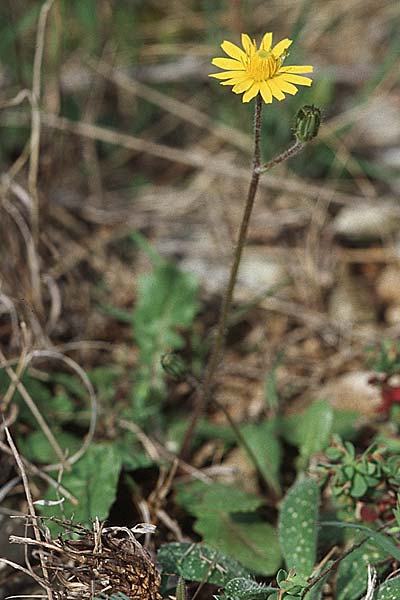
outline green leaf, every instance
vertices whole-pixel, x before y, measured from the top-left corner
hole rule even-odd
[[[157,558],[164,572],[168,574],[177,574],[190,581],[206,581],[221,586],[227,585],[228,581],[235,577],[249,577],[249,571],[236,561],[224,555],[216,549],[204,544],[173,542],[162,546],[158,551]]]
[[[308,578],[315,567],[317,546],[317,522],[319,511],[319,488],[315,481],[309,478],[297,480],[289,490],[284,499],[280,510],[278,527],[280,544],[287,568],[294,569],[298,575]]]
[[[379,587],[376,591],[374,596],[374,600],[398,600],[400,597],[400,576],[397,576],[383,583]]]
[[[272,575],[279,566],[281,558],[279,546],[274,528],[254,515],[254,511],[264,502],[257,496],[240,489],[218,483],[208,485],[201,482],[196,482],[190,486],[181,487],[177,495],[177,502],[193,515],[197,517],[194,527],[195,531],[202,535],[205,541],[225,554],[233,556],[252,571],[266,575]]]
[[[151,397],[156,404],[165,389],[164,382],[165,376],[160,359],[164,353],[173,351],[182,347],[184,343],[182,336],[178,333],[178,329],[186,328],[191,325],[198,308],[197,300],[198,284],[192,275],[185,273],[173,264],[163,262],[155,266],[153,272],[141,277],[139,283],[138,298],[132,319],[135,338],[139,348],[139,359],[140,365],[134,390],[133,395],[137,407],[141,408],[146,405]]]
[[[338,570],[336,582],[337,600],[357,600],[365,591],[367,587],[368,571],[368,564],[373,564],[384,558],[385,554],[373,543],[365,543],[363,546],[355,550],[342,560]]]
[[[43,464],[49,464],[60,461],[60,459],[44,434],[41,429],[24,436],[18,436],[18,446],[23,456],[31,461]],[[82,446],[82,441],[72,434],[61,430],[57,427],[53,427],[52,432],[62,450],[67,452],[68,457],[72,455]]]
[[[390,537],[382,533],[376,531],[366,526],[357,524],[337,521],[324,521],[321,525],[341,528],[354,529],[365,534],[374,540],[375,544],[381,548],[385,552],[400,562],[400,549]]]
[[[143,449],[142,445],[138,441],[136,435],[130,431],[120,431],[118,438],[113,441],[113,446],[114,450],[118,455],[124,470],[133,471],[137,469],[149,467],[155,463]]]
[[[281,562],[281,554],[275,529],[269,524],[257,518],[247,518],[221,512],[204,515],[196,521],[194,528],[207,542],[225,554],[233,556],[245,566],[253,571],[262,575],[271,575],[275,573]]]
[[[329,443],[333,422],[333,410],[331,406],[327,401],[321,400],[317,400],[312,404],[302,413],[283,420],[282,427],[282,433],[285,439],[299,448],[300,454],[298,461],[298,469],[302,470],[306,469],[310,459],[314,454],[325,449]]]
[[[281,494],[281,488],[279,480],[280,467],[282,455],[280,442],[276,430],[276,421],[264,421],[263,423],[257,424],[248,424],[241,428],[241,431],[246,440],[246,442],[257,458],[257,465],[266,481],[279,497]],[[245,446],[242,450],[246,451]]]
[[[79,505],[75,506],[66,499],[61,510],[59,506],[43,507],[41,511],[43,515],[69,519],[74,515],[74,521],[88,526],[91,521],[97,517],[101,520],[107,518],[111,506],[115,501],[119,476],[121,467],[121,461],[118,453],[111,444],[91,444],[86,453],[77,463],[73,465],[71,471],[64,473],[62,483],[79,501]],[[49,488],[45,498],[52,500],[56,499],[53,488]],[[47,522],[51,529],[54,524]]]
[[[190,486],[185,485],[180,488],[176,498],[178,503],[194,516],[207,516],[212,513],[234,513],[254,511],[263,503],[262,499],[241,489],[219,483],[206,484],[200,481],[196,481]]]
[[[228,582],[225,588],[223,597],[232,600],[261,600],[267,597],[277,589],[255,581],[253,579],[241,577],[236,577]]]
[[[368,488],[368,485],[366,481],[364,476],[359,473],[355,473],[354,478],[352,482],[350,491],[351,495],[355,498],[359,498],[363,496],[366,492]]]

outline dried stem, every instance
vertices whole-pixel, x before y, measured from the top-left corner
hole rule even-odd
[[[30,515],[32,519],[32,525],[35,538],[39,544],[42,540],[41,533],[37,521],[36,513],[34,508],[28,480],[24,465],[12,438],[8,428],[6,426],[5,430],[6,438],[13,455],[22,479],[25,494]],[[44,580],[48,581],[48,571],[46,566],[46,562],[41,551],[39,551],[39,558],[41,565]],[[45,587],[49,600],[53,600],[53,594],[51,589],[46,584]]]
[[[39,18],[33,69],[32,93],[31,98],[32,103],[31,126],[30,153],[29,176],[29,191],[33,201],[32,210],[32,218],[33,234],[36,244],[38,240],[39,228],[39,196],[37,186],[39,163],[40,145],[41,123],[41,115],[39,106],[41,91],[41,78],[45,36],[46,25],[49,12],[53,4],[54,0],[47,0],[42,6]]]

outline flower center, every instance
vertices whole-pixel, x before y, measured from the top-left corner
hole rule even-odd
[[[254,81],[260,82],[271,78],[275,76],[282,63],[282,57],[276,58],[271,52],[267,52],[264,50],[259,50],[248,58],[247,70]]]

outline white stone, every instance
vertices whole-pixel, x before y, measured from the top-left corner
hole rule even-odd
[[[400,208],[392,203],[379,203],[379,201],[373,204],[367,203],[348,206],[343,207],[333,221],[332,226],[334,233],[350,240],[368,241],[385,238],[390,235],[398,231],[400,223]]]

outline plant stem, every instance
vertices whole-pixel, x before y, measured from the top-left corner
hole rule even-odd
[[[295,143],[285,151],[276,157],[265,164],[261,166],[259,166],[257,170],[260,175],[268,171],[273,167],[281,163],[298,154],[304,148],[305,144],[298,139],[296,139]]]
[[[252,174],[236,246],[228,283],[223,300],[216,334],[213,344],[210,357],[205,374],[202,387],[199,394],[197,404],[185,434],[179,457],[184,458],[188,452],[192,437],[198,421],[208,405],[216,372],[220,362],[222,355],[226,332],[227,321],[231,306],[242,254],[246,242],[249,224],[254,204],[260,176],[259,168],[261,163],[261,150],[260,146],[261,130],[262,98],[257,94],[255,108],[254,131],[254,150]]]

